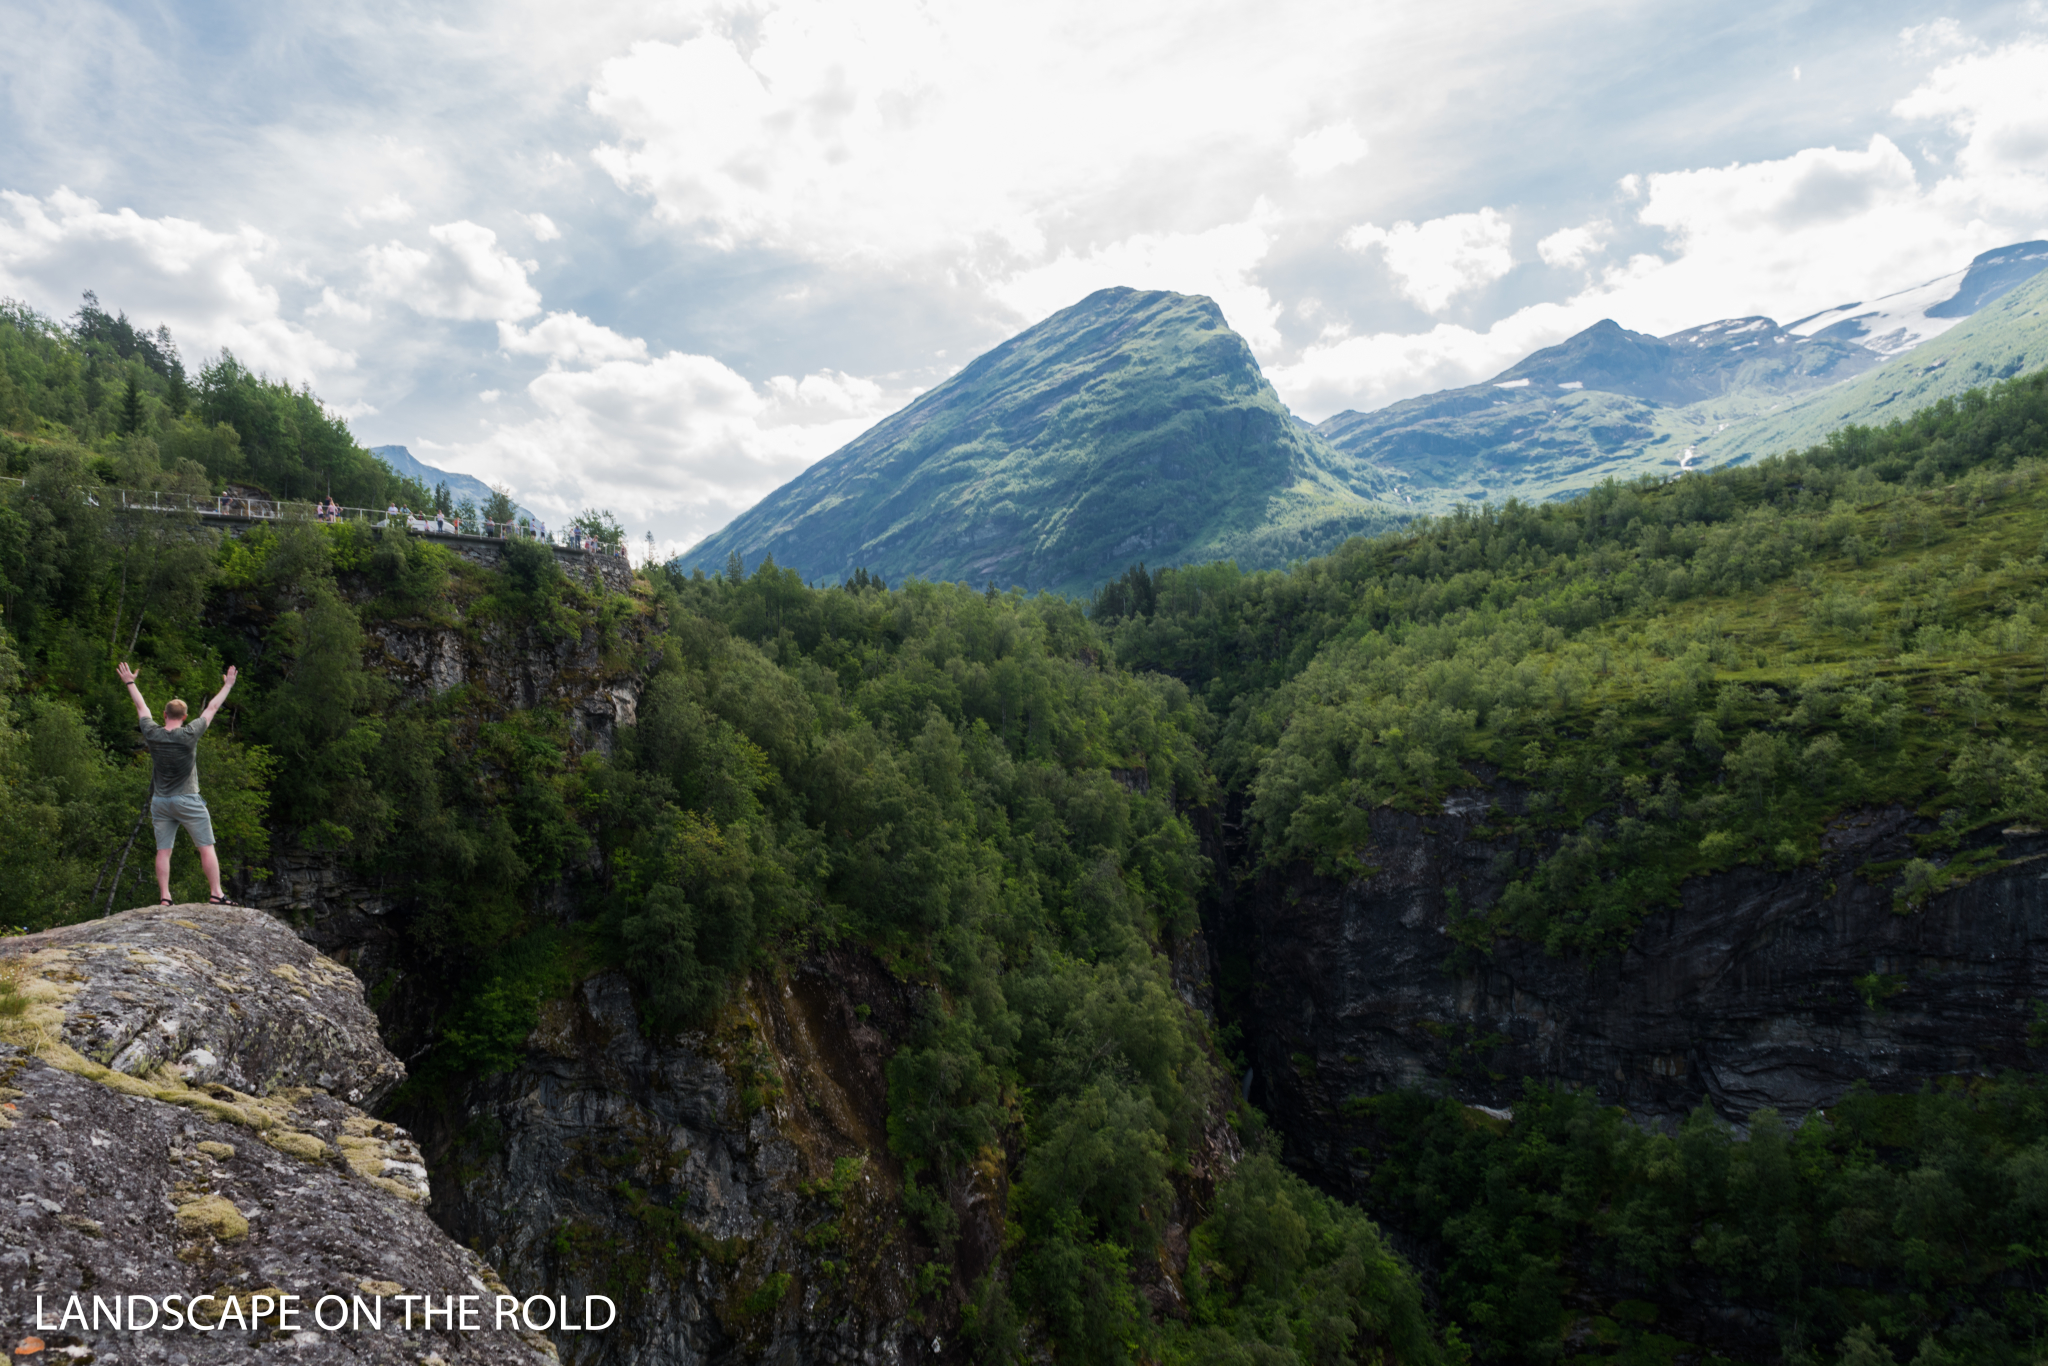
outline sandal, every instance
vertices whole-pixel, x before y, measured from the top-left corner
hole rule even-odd
[[[158,903],[160,907],[168,907],[174,904],[173,900],[168,897],[162,897]]]
[[[225,895],[215,896],[210,895],[206,904],[220,906],[236,906],[238,905]]]

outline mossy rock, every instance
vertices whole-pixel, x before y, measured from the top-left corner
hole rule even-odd
[[[248,1219],[229,1201],[218,1194],[194,1197],[182,1204],[176,1212],[176,1224],[182,1232],[210,1234],[223,1241],[233,1241],[246,1237],[249,1231]]]

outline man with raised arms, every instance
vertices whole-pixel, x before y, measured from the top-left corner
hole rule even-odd
[[[232,665],[226,670],[223,685],[196,720],[188,721],[187,703],[175,698],[166,704],[164,725],[157,725],[136,683],[137,673],[124,662],[117,669],[137,710],[140,730],[153,760],[151,815],[157,842],[156,869],[162,906],[172,904],[170,889],[171,855],[178,827],[183,826],[197,847],[201,864],[209,885],[211,904],[231,905],[223,892],[210,814],[199,790],[196,760],[197,745],[236,683],[237,671]]]

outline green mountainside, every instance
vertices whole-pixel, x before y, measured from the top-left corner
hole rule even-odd
[[[2048,274],[2041,274],[2001,297],[1950,330],[1854,380],[1700,438],[1700,454],[1716,465],[1797,449],[1825,440],[1830,433],[1849,424],[1878,424],[1901,419],[1934,402],[1998,380],[2048,367]]]
[[[1883,422],[1974,386],[2039,368],[2048,358],[2048,324],[2040,317],[2048,283],[2039,273],[2048,244],[2024,243],[1980,254],[1965,271],[1867,305],[1853,304],[1783,326],[1763,316],[1726,319],[1659,338],[1627,331],[1609,319],[1535,354],[1487,382],[1414,398],[1369,413],[1341,412],[1316,428],[1359,472],[1371,470],[1392,483],[1401,506],[1420,512],[1439,512],[1461,501],[1542,500],[1578,496],[1605,479],[1676,473],[1810,445],[1847,423]],[[1953,297],[1925,302],[1953,288]]]
[[[1629,331],[1606,319],[1558,345],[1541,350],[1486,383],[1425,395],[1369,413],[1344,412],[1319,425],[1318,431],[1359,470],[1375,469],[1393,480],[1403,506],[1435,511],[1459,499],[1536,501],[1585,490],[1609,476],[1680,467],[1691,424],[1716,421],[1716,413],[1754,411],[1771,399],[1831,384],[1878,363],[1877,355],[1852,342],[1792,336],[1767,318],[1741,318],[1714,323],[1661,339]]]
[[[1337,456],[1283,407],[1248,348],[1207,297],[1118,289],[1100,290],[991,351],[789,483],[680,558],[682,565],[720,571],[734,554],[750,567],[769,556],[808,579],[840,580],[862,568],[890,579],[985,582],[1067,592],[1090,590],[1136,559],[1179,563],[1231,557],[1248,566],[1277,565],[1331,548],[1348,536],[1392,525],[1395,511],[1379,499],[1383,477]]]

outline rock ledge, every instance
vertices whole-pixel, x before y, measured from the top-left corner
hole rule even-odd
[[[260,911],[189,905],[125,913],[108,919],[0,942],[0,966],[18,1013],[0,1016],[0,1300],[9,1351],[31,1334],[63,1362],[220,1362],[539,1363],[554,1361],[554,1350],[539,1334],[489,1329],[499,1277],[427,1218],[428,1178],[409,1134],[362,1111],[403,1080],[404,1066],[383,1047],[358,981]],[[218,1331],[113,1328],[114,1297],[209,1296],[229,1317]],[[402,1327],[406,1295],[475,1296],[481,1329]],[[382,1327],[320,1332],[311,1311],[322,1295],[385,1301]],[[296,1321],[261,1313],[287,1294],[299,1297]]]

